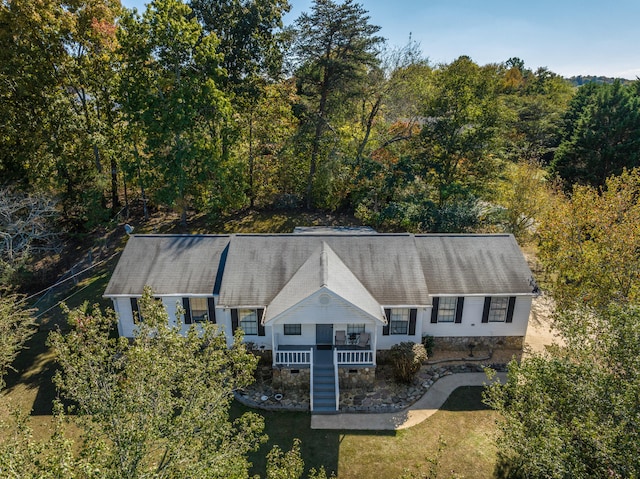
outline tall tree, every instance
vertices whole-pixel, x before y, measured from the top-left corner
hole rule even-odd
[[[0,297],[0,391],[4,388],[5,384],[4,379],[7,370],[11,368],[11,364],[25,343],[33,333],[32,327],[34,323],[30,311],[21,306],[22,297],[12,294],[6,294],[5,290]]]
[[[640,300],[640,263],[637,258],[640,247],[640,233],[638,229],[640,222],[640,169],[635,169],[610,178],[605,182],[605,189],[600,191],[593,187],[575,185],[569,199],[560,193],[546,215],[542,216],[538,230],[540,238],[540,259],[549,272],[554,296],[559,308],[569,308],[576,304],[605,305],[610,301],[627,302]]]
[[[230,122],[230,103],[217,84],[224,73],[220,66],[221,57],[216,52],[217,40],[214,34],[205,34],[189,8],[178,0],[156,0],[150,3],[142,18],[132,14],[121,21],[121,38],[123,61],[121,96],[123,100],[123,109],[129,121],[138,126],[145,138],[144,151],[147,157],[147,167],[144,173],[152,184],[153,194],[160,203],[173,207],[181,214],[182,223],[186,225],[187,211],[192,205],[211,211],[219,211],[234,203],[241,202],[235,173],[223,153],[220,140],[232,126]]]
[[[113,338],[111,332],[116,322],[114,313],[103,315],[98,308],[90,309],[86,306],[69,312],[70,325],[74,328],[67,334],[53,332],[50,339],[61,369],[54,380],[65,398],[72,400],[84,431],[84,462],[91,464],[92,477],[134,478],[193,477],[227,478],[248,476],[246,453],[262,442],[262,419],[249,412],[231,423],[229,413],[234,389],[250,384],[257,359],[248,352],[238,336],[229,350],[224,335],[211,323],[191,328],[186,336],[182,336],[180,325],[170,325],[165,307],[155,301],[151,291],[147,288],[140,302],[143,321],[139,323],[132,345],[124,338]]]
[[[586,97],[586,102],[574,102],[568,114],[570,118],[577,118],[569,130],[569,134],[559,147],[551,167],[570,185],[576,183],[598,186],[603,186],[607,177],[620,174],[624,168],[632,168],[640,166],[640,97],[632,87],[625,87],[619,80],[610,85],[604,84],[588,89],[591,95]],[[585,99],[585,95],[578,98]]]
[[[63,142],[67,112],[58,71],[58,62],[66,57],[63,40],[69,36],[73,26],[73,18],[54,0],[39,2],[28,0],[17,0],[0,3],[0,100],[0,175],[4,181],[18,181],[24,185],[32,186],[41,182],[49,186],[55,171],[55,143]]]
[[[228,90],[240,96],[254,96],[255,92],[251,91],[261,79],[277,77],[281,72],[283,57],[282,17],[290,8],[288,0],[190,0],[189,5],[203,26],[204,32],[215,34],[219,41],[215,50],[222,55],[220,62],[227,74],[223,81]]]
[[[636,305],[614,305],[598,310],[583,306],[558,318],[556,325],[565,344],[550,349],[546,354],[535,354],[519,363],[513,361],[509,366],[507,383],[489,385],[485,400],[502,415],[499,423],[497,476],[517,478],[632,478],[640,475],[640,367],[640,308]]]
[[[544,68],[539,68],[535,72],[525,68],[523,61],[516,58],[507,61],[501,74],[502,78],[503,100],[507,110],[505,137],[505,146],[508,157],[513,160],[549,164],[561,140],[563,118],[573,94],[574,90],[568,81]]]
[[[498,101],[498,87],[496,71],[493,66],[480,67],[468,57],[464,56],[434,72],[433,79],[435,92],[423,111],[423,126],[416,145],[420,172],[424,179],[436,188],[438,205],[442,206],[451,198],[466,192],[477,193],[482,190],[487,181],[495,171],[495,154],[491,151],[501,113]]]
[[[304,120],[310,128],[310,138],[309,165],[306,192],[306,205],[309,209],[314,203],[313,190],[318,164],[321,159],[325,133],[331,129],[331,116],[342,107],[341,103],[347,100],[358,91],[358,85],[366,76],[369,69],[378,65],[377,48],[384,40],[376,34],[380,28],[369,23],[369,18],[362,6],[351,0],[347,0],[343,3],[337,3],[331,0],[315,0],[310,14],[304,13],[297,19],[295,26],[296,31],[295,52],[298,64],[296,76],[300,93],[306,100]]]

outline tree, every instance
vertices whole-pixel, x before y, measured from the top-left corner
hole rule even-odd
[[[507,384],[492,383],[485,394],[485,401],[502,414],[498,442],[498,473],[499,477],[546,478],[591,478],[596,477],[627,478],[640,476],[640,431],[638,427],[640,404],[640,308],[636,305],[613,305],[599,310],[583,307],[561,315],[556,324],[566,345],[553,347],[545,354],[536,354],[522,361],[509,363]]]
[[[521,161],[517,163],[506,163],[503,178],[496,188],[496,201],[500,208],[498,215],[498,222],[503,226],[505,231],[512,233],[519,241],[525,241],[533,237],[538,228],[537,223],[540,217],[549,207],[549,198],[551,194],[551,189],[548,183],[547,174],[540,164],[533,162]]]
[[[573,110],[568,113],[569,117],[578,118],[568,131],[568,135],[560,145],[553,160],[552,167],[569,186],[576,183],[602,187],[609,176],[621,174],[623,169],[640,166],[640,96],[636,94],[633,88],[623,86],[618,80],[610,85],[603,84],[596,87],[590,87],[587,91],[593,94],[586,98],[582,97],[571,106],[582,109],[577,111]]]
[[[382,37],[374,36],[380,28],[369,24],[369,18],[362,6],[350,0],[340,4],[330,0],[314,0],[311,14],[303,13],[296,21],[296,40],[294,48],[298,64],[296,74],[299,92],[308,102],[304,106],[304,121],[310,128],[310,138],[309,166],[306,191],[306,204],[309,209],[313,204],[313,187],[325,140],[325,133],[331,129],[331,116],[358,90],[358,85],[366,76],[368,69],[377,65],[376,49],[383,41]]]
[[[246,350],[238,336],[231,348],[227,348],[225,337],[214,325],[208,323],[190,329],[186,336],[180,334],[181,325],[171,325],[164,306],[154,300],[147,288],[140,302],[142,317],[131,345],[126,338],[112,338],[111,332],[117,322],[113,313],[102,314],[98,308],[84,307],[68,312],[72,329],[69,333],[53,332],[49,339],[61,368],[54,380],[62,395],[74,404],[73,410],[80,418],[84,433],[83,456],[89,459],[96,476],[105,477],[209,477],[214,478],[247,477],[249,465],[245,454],[261,443],[263,423],[258,415],[247,413],[231,423],[228,414],[234,390],[250,384],[257,359]]]
[[[540,259],[551,277],[550,287],[559,308],[570,308],[576,304],[588,304],[598,307],[613,301],[626,303],[640,300],[640,263],[637,258],[640,247],[640,233],[637,228],[640,223],[640,169],[635,169],[607,179],[604,190],[600,191],[593,187],[575,185],[569,199],[560,193],[553,198],[554,202],[542,218],[539,229],[540,243]]]
[[[252,88],[263,79],[277,77],[281,72],[283,57],[281,28],[283,28],[282,16],[290,10],[288,0],[190,0],[189,5],[201,23],[205,32],[214,34],[218,40],[216,51],[221,54],[221,65],[228,74],[222,81],[229,83],[229,91],[242,97],[246,95],[253,96]]]
[[[17,269],[24,266],[33,252],[60,252],[59,235],[52,224],[58,216],[56,201],[42,194],[28,194],[19,192],[14,188],[0,187],[0,283],[8,282]]]
[[[298,123],[292,111],[292,105],[297,99],[294,85],[288,80],[264,87],[262,98],[256,100],[255,105],[242,115],[239,122],[247,132],[239,146],[239,157],[248,158],[248,170],[247,175],[249,207],[279,205],[286,198],[301,198],[304,190],[303,163],[299,157],[295,155],[293,141]]]
[[[435,91],[423,111],[423,127],[416,141],[416,153],[419,173],[426,183],[433,186],[436,191],[435,203],[443,208],[447,202],[473,194],[479,194],[495,173],[495,157],[491,150],[501,113],[498,102],[496,70],[490,66],[481,68],[468,57],[464,56],[434,72],[433,77]]]
[[[5,107],[0,114],[0,170],[2,177],[26,187],[57,193],[64,217],[81,229],[106,219],[106,193],[110,175],[112,207],[117,208],[118,200],[117,169],[118,143],[116,129],[119,117],[113,95],[115,71],[114,60],[116,21],[120,11],[119,2],[76,2],[17,0],[0,5],[0,22],[4,26],[0,35],[0,96]],[[106,160],[111,168],[104,168]]]
[[[504,138],[508,157],[514,161],[538,162],[548,164],[551,160],[561,140],[563,118],[574,91],[568,81],[544,68],[534,71],[524,68],[524,61],[513,57],[505,63],[505,71],[500,71],[502,78],[503,100],[507,110]]]
[[[33,332],[33,319],[30,311],[21,307],[21,297],[16,295],[8,294],[0,295],[0,391],[5,387],[4,377],[11,364],[24,344],[29,338]]]
[[[216,52],[217,40],[214,34],[206,34],[193,16],[189,7],[178,0],[157,0],[150,3],[142,18],[131,14],[121,20],[120,40],[123,59],[121,87],[122,108],[134,132],[131,137],[142,137],[143,149],[134,144],[142,181],[160,203],[173,207],[181,214],[182,223],[186,224],[187,210],[194,206],[207,211],[217,212],[242,203],[240,175],[223,150],[222,140],[232,128],[230,103],[217,84],[224,73],[220,66],[221,57]],[[141,167],[140,155],[145,152],[145,168]]]

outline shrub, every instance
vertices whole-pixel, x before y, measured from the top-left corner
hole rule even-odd
[[[422,344],[424,345],[426,352],[428,358],[433,356],[433,351],[435,344],[435,339],[432,335],[427,335],[422,337]]]
[[[397,382],[407,383],[411,383],[419,370],[422,364],[427,358],[427,354],[424,345],[420,343],[407,342],[403,342],[391,347],[390,352],[391,363],[393,370],[394,377]]]

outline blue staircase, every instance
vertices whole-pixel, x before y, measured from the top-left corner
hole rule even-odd
[[[336,414],[336,408],[335,374],[333,360],[333,351],[315,350],[314,355],[313,374],[314,376],[312,388],[313,388],[313,407],[312,412],[315,414]]]

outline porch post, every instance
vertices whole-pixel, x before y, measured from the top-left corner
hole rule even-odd
[[[376,366],[377,346],[377,341],[378,331],[377,324],[374,323],[374,331],[372,345],[373,365]]]
[[[276,367],[276,359],[277,349],[276,351],[277,346],[275,343],[275,337],[274,328],[273,324],[271,328],[272,350],[272,367]]]

